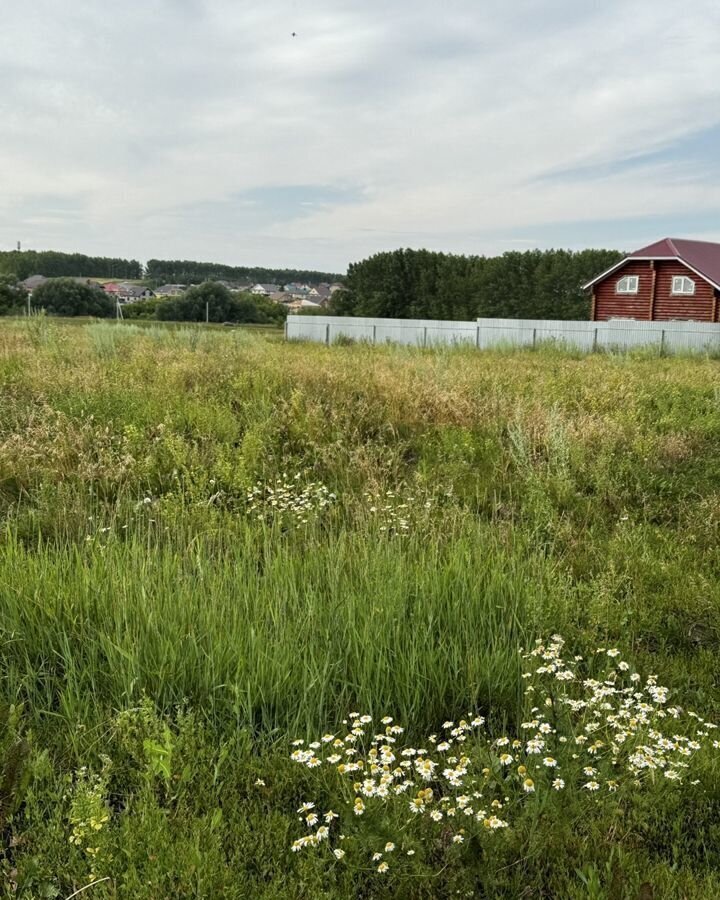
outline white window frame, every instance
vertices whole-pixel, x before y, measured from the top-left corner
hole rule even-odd
[[[626,275],[619,279],[616,284],[616,294],[625,295],[637,295],[639,292],[639,275]],[[627,287],[621,287],[622,283],[627,281]]]
[[[684,275],[674,276],[673,275],[672,282],[671,294],[675,296],[693,296],[696,292],[696,282],[692,279]],[[687,285],[691,289],[685,289]],[[679,282],[679,290],[677,287]]]

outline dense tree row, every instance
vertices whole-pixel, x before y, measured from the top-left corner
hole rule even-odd
[[[43,275],[49,278],[81,276],[86,277],[129,279],[139,279],[143,277],[143,267],[139,261],[119,258],[96,257],[78,253],[63,253],[55,251],[28,251],[0,252],[0,273],[13,274],[21,280],[33,275]]]
[[[150,259],[146,266],[146,279],[156,285],[167,283],[193,284],[209,280],[221,280],[254,283],[276,283],[282,285],[292,282],[307,282],[314,283],[339,281],[343,276],[333,273],[296,269],[273,269],[258,267],[239,267],[220,264],[183,260],[164,260]]]
[[[260,267],[238,267],[214,263],[180,260],[149,260],[145,268],[139,261],[120,258],[96,257],[78,253],[64,253],[56,251],[29,251],[0,251],[0,274],[13,275],[22,280],[32,275],[43,275],[49,278],[73,276],[118,279],[145,279],[154,286],[166,283],[198,284],[205,281],[218,280],[287,284],[296,281],[315,283],[339,281],[343,276],[333,273],[296,269],[271,269]]]
[[[350,266],[346,280],[347,289],[334,295],[331,305],[332,313],[342,315],[466,320],[482,317],[569,319],[587,319],[589,315],[589,297],[580,287],[591,278],[623,257],[616,251],[590,249],[578,252],[561,250],[510,252],[495,258],[458,256],[422,250],[400,250],[378,254]]]

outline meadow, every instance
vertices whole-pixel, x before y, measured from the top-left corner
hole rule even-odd
[[[635,354],[582,356],[557,349],[488,351],[290,344],[271,332],[98,323],[70,325],[36,317],[0,324],[0,897],[176,898],[708,898],[720,896],[720,751],[711,725],[720,721],[720,363],[712,358]],[[439,775],[451,745],[463,748],[449,775]],[[615,702],[631,710],[619,739]],[[329,833],[306,839],[319,814]],[[586,734],[605,737],[586,760]],[[325,759],[337,743],[345,763]]]

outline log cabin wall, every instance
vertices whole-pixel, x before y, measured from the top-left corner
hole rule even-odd
[[[594,320],[603,321],[614,318],[648,319],[652,295],[653,271],[650,261],[629,260],[625,265],[611,273],[607,278],[595,285],[594,291],[595,299],[595,309]],[[616,289],[619,279],[629,275],[637,275],[639,279],[638,294],[618,294]]]

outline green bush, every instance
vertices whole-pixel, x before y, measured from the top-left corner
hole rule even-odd
[[[160,298],[151,298],[122,305],[122,313],[124,319],[154,320],[162,318],[158,313],[159,306],[169,301]]]
[[[116,304],[114,299],[108,295],[98,286],[93,286],[77,281],[72,278],[53,278],[45,281],[34,290],[32,296],[32,306],[36,309],[45,309],[48,314],[67,317],[82,316],[110,317],[116,314]]]
[[[272,303],[263,298],[258,298],[248,294],[234,294],[221,284],[214,282],[207,282],[187,290],[182,296],[162,301],[155,307],[156,317],[161,320],[202,322],[207,320],[214,323],[232,322],[237,323],[280,324],[286,317],[287,313],[282,305]]]
[[[0,315],[17,314],[25,309],[27,294],[14,275],[6,275],[0,274]]]

